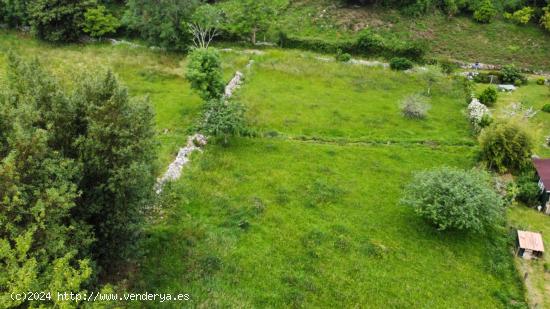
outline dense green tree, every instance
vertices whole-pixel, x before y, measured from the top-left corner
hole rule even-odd
[[[198,92],[203,100],[208,101],[214,99],[218,99],[222,97],[224,89],[224,84],[222,76],[222,72],[220,56],[217,50],[210,48],[199,48],[192,51],[188,58],[188,64],[186,70],[186,77],[190,82],[193,89]]]
[[[483,0],[478,6],[475,10],[474,13],[474,19],[477,21],[481,23],[490,23],[492,20],[497,14],[498,13],[492,1],[490,0]]]
[[[84,21],[84,13],[90,8],[97,6],[96,0],[32,0],[29,5],[29,19],[34,33],[41,39],[53,42],[73,42],[78,40],[83,33],[81,27]]]
[[[28,290],[78,291],[79,287],[91,277],[92,265],[103,266],[98,270],[111,271],[134,254],[145,207],[150,204],[155,180],[155,150],[153,116],[147,101],[131,99],[112,73],[81,74],[71,81],[74,91],[68,91],[36,62],[27,62],[11,56],[6,85],[0,97],[0,294],[13,289]],[[15,305],[2,297],[1,302]]]
[[[129,28],[137,33],[146,41],[150,44],[173,50],[187,50],[192,43],[192,35],[188,28],[188,23],[194,11],[202,1],[198,0],[188,0],[184,1],[176,0],[128,0],[126,6],[127,7],[124,19]]]
[[[503,223],[504,211],[503,202],[499,195],[494,191],[491,185],[491,179],[486,173],[474,170],[468,171],[446,168],[434,170],[421,172],[416,174],[404,192],[402,203],[407,206],[412,207],[417,214],[434,225],[440,230],[459,230],[480,232],[488,228]]]
[[[76,140],[77,158],[82,166],[82,175],[79,185],[82,195],[78,202],[75,214],[93,226],[97,241],[93,247],[94,255],[104,267],[115,270],[118,262],[124,261],[134,254],[145,207],[150,206],[155,180],[155,149],[153,116],[148,100],[130,99],[126,88],[122,87],[112,72],[93,76],[87,75],[81,78],[73,97],[75,103],[84,114],[84,134]]]
[[[28,6],[31,0],[0,0],[0,23],[5,23],[11,27],[23,26],[28,24]]]
[[[240,10],[235,14],[232,27],[238,33],[249,37],[251,42],[255,45],[258,33],[267,31],[273,22],[275,15],[275,10],[270,1],[264,0],[243,0],[240,4]]]
[[[483,157],[490,168],[502,173],[507,171],[516,172],[520,171],[529,165],[533,147],[533,143],[532,138],[527,131],[518,124],[514,122],[501,122],[493,125],[483,131],[480,137],[480,141]]]
[[[48,291],[52,293],[50,304],[57,303],[56,292],[79,292],[91,275],[90,259],[85,256],[92,239],[89,226],[71,215],[76,206],[75,200],[79,197],[79,190],[76,184],[80,170],[79,164],[72,159],[64,157],[62,152],[52,146],[58,141],[55,130],[50,130],[60,118],[41,112],[49,108],[54,109],[65,104],[59,85],[35,62],[29,64],[10,57],[10,73],[0,93],[0,164],[0,307],[28,306],[34,302],[11,299],[10,293],[28,291]],[[39,306],[45,304],[42,302],[33,304]]]
[[[106,8],[103,6],[99,6],[95,8],[88,9],[85,14],[85,19],[83,25],[83,31],[93,37],[99,38],[109,34],[115,33],[118,28],[120,24],[119,20],[111,14],[107,12]]]

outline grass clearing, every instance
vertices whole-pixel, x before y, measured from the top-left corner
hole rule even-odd
[[[267,133],[272,131],[289,138],[236,138],[229,148],[210,144],[203,154],[195,154],[182,179],[164,188],[161,212],[151,214],[143,244],[147,252],[136,274],[129,281],[131,290],[164,293],[190,293],[193,307],[373,307],[496,308],[523,301],[523,293],[506,246],[496,240],[500,235],[489,237],[438,232],[414,215],[412,210],[399,205],[401,190],[415,171],[445,165],[468,168],[473,166],[477,152],[464,112],[466,106],[451,80],[445,79],[433,87],[432,104],[427,120],[418,122],[407,120],[399,113],[398,103],[406,95],[427,90],[420,73],[407,73],[318,61],[315,54],[292,51],[267,50],[265,55],[248,55],[237,52],[222,52],[225,79],[229,80],[236,69],[242,70],[251,58],[256,61],[236,97],[247,105],[254,128]],[[191,92],[183,76],[184,56],[143,49],[102,44],[59,46],[46,45],[12,32],[1,32],[1,53],[11,49],[18,53],[36,57],[59,74],[100,67],[112,67],[134,95],[149,95],[155,107],[161,164],[165,167],[183,143],[201,108],[200,98]],[[140,303],[137,307],[159,307],[159,303]],[[5,68],[4,58],[0,56],[0,67]],[[163,303],[161,307],[172,307],[174,303]]]
[[[166,220],[150,227],[147,247],[153,253],[144,262],[139,286],[171,291],[188,290],[193,298],[193,307],[286,307],[290,306],[335,307],[350,307],[366,305],[370,307],[468,307],[495,308],[503,305],[495,295],[505,295],[521,300],[521,290],[516,283],[507,250],[493,253],[491,241],[481,237],[439,233],[419,219],[410,210],[398,204],[402,187],[413,171],[443,165],[469,167],[473,161],[473,149],[469,147],[443,147],[432,149],[428,147],[374,146],[339,146],[268,139],[238,139],[228,148],[212,146],[202,155],[197,157],[183,179],[168,189]],[[504,255],[504,270],[498,274],[491,270],[495,257]]]
[[[321,139],[338,139],[350,141],[431,141],[456,144],[473,142],[469,135],[469,125],[464,113],[466,107],[461,90],[450,78],[444,77],[432,86],[430,101],[431,107],[426,121],[408,120],[401,115],[399,104],[408,95],[419,93],[426,93],[428,86],[422,71],[408,74],[387,69],[320,61],[308,53],[271,51],[256,62],[251,76],[236,97],[250,108],[249,116],[256,127],[265,132],[276,132],[293,136],[302,136]]]

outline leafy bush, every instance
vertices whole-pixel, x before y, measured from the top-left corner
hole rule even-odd
[[[205,104],[203,117],[198,127],[199,131],[207,135],[216,137],[223,138],[223,144],[227,146],[230,136],[239,136],[248,133],[245,117],[245,106],[239,103],[226,101],[222,99],[212,99]]]
[[[342,53],[341,49],[340,51],[339,49],[335,57],[335,59],[340,62],[349,62],[352,58],[352,56],[348,53]]]
[[[359,33],[357,38],[356,45],[358,50],[365,54],[379,54],[384,50],[385,46],[383,38],[380,35],[376,34],[367,28],[363,30]]]
[[[525,7],[521,9],[514,12],[513,14],[509,13],[504,13],[504,17],[514,22],[515,23],[524,25],[528,23],[531,19],[533,17],[534,13],[535,10],[531,7]]]
[[[480,94],[478,98],[481,103],[489,107],[493,106],[496,102],[498,97],[498,93],[496,87],[492,86],[489,86]]]
[[[533,142],[531,137],[526,130],[514,122],[501,122],[494,125],[483,131],[480,140],[482,155],[490,168],[502,173],[507,171],[516,172],[520,171],[530,163],[530,158],[532,154]]]
[[[46,0],[37,0],[29,2],[29,16],[30,24],[33,32],[38,38],[53,42],[73,42],[77,41],[82,33],[81,26],[84,21],[84,13],[89,9],[95,7],[96,0],[72,1]]]
[[[120,23],[118,19],[106,11],[106,8],[103,6],[99,6],[96,8],[92,8],[87,10],[85,14],[85,20],[83,26],[83,31],[93,37],[99,38],[109,34],[115,33],[118,28],[120,27]]]
[[[426,118],[428,110],[431,108],[427,101],[425,97],[417,94],[407,96],[400,104],[403,116],[409,119],[422,119]]]
[[[538,78],[536,83],[538,84],[536,85],[545,85],[546,81],[546,79],[541,77],[542,78]]]
[[[550,113],[550,103],[545,104],[542,108],[542,111],[545,112]]]
[[[479,127],[482,129],[488,127],[492,124],[494,120],[491,116],[491,115],[487,113],[485,114],[484,114],[479,122]]]
[[[188,58],[189,60],[186,71],[186,78],[191,82],[191,88],[198,92],[202,99],[206,101],[214,99],[218,99],[222,97],[224,89],[224,84],[222,76],[221,60],[217,50],[210,48],[200,48],[192,51]]]
[[[501,72],[501,76],[502,82],[506,83],[510,83],[512,84],[519,80],[523,83],[527,82],[527,78],[522,74],[518,68],[513,65],[507,65],[502,68]]]
[[[3,23],[7,24],[10,27],[14,28],[19,26],[28,25],[29,20],[28,11],[28,7],[31,0],[0,0],[0,24]]]
[[[479,6],[475,10],[473,15],[475,20],[481,23],[490,23],[493,18],[497,15],[497,11],[493,4],[491,0],[483,0]]]
[[[201,0],[174,1],[169,0],[128,0],[126,3],[126,11],[123,20],[130,30],[135,32],[144,40],[150,44],[171,50],[179,50],[186,51],[192,43],[192,37],[187,24],[196,8],[200,5]]]
[[[543,15],[542,15],[540,20],[540,24],[545,30],[550,31],[550,5],[546,6],[548,7],[543,8]]]
[[[504,211],[503,202],[499,195],[492,188],[491,179],[487,173],[475,170],[467,171],[448,168],[442,168],[436,170],[420,172],[415,175],[403,193],[402,203],[407,206],[412,207],[417,214],[434,225],[440,230],[456,230],[482,232],[488,228],[503,222]]]
[[[390,59],[390,68],[394,70],[407,70],[412,68],[413,67],[413,63],[409,59],[397,57]]]
[[[540,205],[540,199],[539,201],[541,191],[538,184],[538,180],[533,173],[526,173],[519,176],[516,182],[518,189],[517,200],[521,202],[530,207],[534,207]]]

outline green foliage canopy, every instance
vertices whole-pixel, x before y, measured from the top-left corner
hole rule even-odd
[[[192,51],[188,57],[189,61],[186,70],[186,77],[190,82],[193,89],[198,92],[202,99],[206,101],[214,99],[218,99],[222,97],[224,88],[224,84],[222,76],[222,72],[220,56],[217,50],[210,48],[199,48]]]
[[[533,144],[532,138],[527,131],[518,124],[514,122],[498,122],[483,131],[480,137],[480,141],[483,157],[490,168],[502,173],[507,171],[516,172],[520,171],[530,164],[530,158],[532,154]]]
[[[85,20],[83,26],[83,31],[89,34],[93,37],[99,38],[109,34],[115,33],[120,26],[119,20],[111,14],[107,12],[106,8],[103,6],[99,6],[95,8],[88,9],[85,14]]]
[[[84,21],[84,15],[86,10],[96,6],[96,0],[73,1],[53,0],[34,0],[29,3],[29,13],[30,23],[33,32],[38,37],[47,41],[56,42],[73,42],[77,41],[82,33],[81,26]]]
[[[446,168],[417,173],[405,190],[402,203],[407,206],[412,207],[417,214],[434,225],[440,230],[456,230],[480,232],[486,229],[503,222],[504,209],[502,198],[491,188],[491,180],[487,173],[474,170],[468,171]]]

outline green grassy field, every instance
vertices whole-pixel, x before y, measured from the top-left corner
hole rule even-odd
[[[450,79],[445,77],[432,87],[430,101],[431,107],[426,121],[408,120],[401,116],[400,103],[407,95],[427,92],[428,84],[420,74],[406,74],[381,68],[375,68],[358,65],[325,62],[315,59],[311,54],[294,52],[270,51],[263,58],[258,58],[250,79],[236,97],[250,107],[250,119],[260,129],[266,132],[277,132],[295,137],[299,136],[320,139],[337,139],[349,141],[398,141],[432,141],[455,144],[471,142],[468,124],[463,112],[465,106],[462,92]]]
[[[193,307],[365,307],[496,308],[504,305],[495,295],[521,299],[521,294],[510,261],[504,261],[504,270],[498,273],[492,270],[495,256],[501,256],[503,247],[494,251],[492,242],[484,237],[439,233],[414,216],[411,210],[399,205],[400,191],[413,171],[443,165],[469,167],[472,161],[472,149],[465,147],[443,147],[432,149],[428,147],[374,146],[339,146],[293,141],[240,139],[235,141],[230,148],[210,147],[206,153],[197,157],[183,179],[169,189],[162,220],[151,226],[147,243],[150,253],[144,263],[138,286],[144,288],[153,286],[156,290],[189,292],[193,297]]]
[[[204,153],[195,154],[182,179],[168,186],[161,197],[160,208],[150,214],[143,243],[146,254],[126,286],[135,292],[190,293],[190,307],[331,307],[498,308],[524,301],[523,289],[514,269],[509,247],[497,240],[503,235],[470,235],[438,232],[399,204],[402,189],[415,171],[446,165],[467,168],[475,164],[477,149],[466,120],[464,101],[450,79],[442,79],[432,90],[432,107],[425,121],[406,121],[398,110],[399,101],[407,94],[426,91],[421,73],[397,73],[374,68],[319,62],[313,54],[293,51],[267,50],[265,55],[252,56],[231,52],[222,53],[226,81],[236,69],[243,70],[251,56],[255,61],[237,98],[249,108],[248,116],[254,129],[264,133],[264,137],[232,139],[230,146],[208,145]],[[183,77],[184,56],[121,45],[98,44],[61,47],[46,45],[10,32],[0,34],[0,53],[10,48],[21,55],[36,56],[62,76],[76,70],[111,66],[134,95],[149,95],[157,112],[157,131],[160,145],[159,161],[165,167],[184,142],[190,128],[199,115],[201,103]],[[158,307],[159,303],[141,303],[131,307]]]

